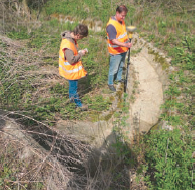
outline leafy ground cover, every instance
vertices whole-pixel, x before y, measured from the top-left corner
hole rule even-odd
[[[72,30],[77,24],[66,23],[61,26],[57,20],[52,20],[47,22],[46,22],[39,28],[28,34],[26,30],[8,32],[8,36],[14,39],[21,40],[25,40],[24,46],[14,49],[16,56],[20,57],[20,61],[15,60],[15,56],[11,57],[9,55],[10,44],[2,41],[1,46],[2,50],[1,71],[2,87],[1,99],[3,108],[14,111],[22,111],[26,114],[32,114],[37,120],[46,121],[51,124],[58,118],[69,119],[85,119],[91,114],[83,112],[79,114],[75,109],[75,104],[70,104],[68,96],[68,85],[67,81],[59,76],[58,71],[58,53],[61,39],[60,35],[63,30]],[[83,57],[83,63],[85,68],[88,72],[88,77],[79,81],[79,93],[84,103],[88,104],[90,112],[97,113],[103,111],[108,110],[111,103],[109,96],[109,90],[102,88],[106,83],[108,70],[108,55],[102,52],[106,52],[106,45],[104,41],[89,34],[89,37],[85,38],[79,43],[80,49],[88,47],[89,53],[86,57]],[[11,74],[13,75],[12,79],[8,78],[7,73],[13,69],[20,72]],[[6,64],[8,60],[12,64]]]
[[[195,23],[193,6],[195,2],[191,1],[186,2],[181,0],[170,1],[166,0],[162,1],[158,0],[152,1],[135,0],[122,2],[130,9],[126,19],[127,26],[132,22],[137,26],[139,35],[165,52],[172,59],[171,66],[175,69],[170,76],[170,84],[165,92],[166,98],[165,103],[161,106],[164,111],[160,119],[168,122],[168,124],[181,130],[165,131],[167,130],[154,131],[145,136],[136,146],[130,145],[136,156],[130,159],[132,153],[123,141],[127,141],[126,136],[120,133],[121,127],[125,126],[125,118],[120,118],[120,112],[118,124],[119,128],[115,128],[120,134],[116,145],[116,149],[125,159],[126,166],[133,165],[139,175],[144,176],[146,182],[151,189],[194,189],[193,169],[194,169],[192,154],[194,149],[194,144],[191,135],[194,125],[194,106],[193,102],[194,90],[194,82],[195,42],[194,30]],[[32,115],[36,120],[47,122],[52,125],[57,118],[70,119],[80,119],[87,118],[90,112],[78,114],[75,109],[68,101],[68,91],[67,84],[63,79],[58,76],[58,53],[60,42],[60,33],[65,30],[71,30],[77,23],[72,24],[68,23],[60,24],[56,19],[47,21],[43,19],[42,26],[29,33],[24,27],[17,31],[12,31],[7,34],[10,38],[20,40],[21,43],[4,38],[1,38],[0,45],[0,51],[1,55],[0,62],[0,92],[1,108],[13,111],[20,111],[28,115]],[[80,48],[89,48],[89,53],[83,60],[84,65],[89,72],[88,81],[80,81],[80,87],[79,91],[83,101],[89,105],[91,111],[99,112],[108,109],[111,102],[108,96],[108,93],[104,87],[106,83],[108,68],[108,58],[105,40],[105,32],[95,33],[91,31],[88,38],[83,39],[80,43]],[[86,19],[87,17],[98,18],[103,22],[104,28],[109,17],[115,14],[115,8],[118,3],[117,1],[95,0],[93,2],[89,0],[78,1],[72,0],[63,1],[61,0],[57,1],[49,0],[45,6],[45,13],[47,16],[54,13],[75,16],[79,19]]]

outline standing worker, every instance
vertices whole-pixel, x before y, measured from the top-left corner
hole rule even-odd
[[[87,73],[84,68],[81,61],[81,57],[87,53],[87,49],[81,50],[80,50],[78,54],[78,47],[77,40],[81,39],[88,36],[88,28],[86,25],[80,24],[79,25],[75,27],[73,31],[66,31],[62,33],[62,39],[59,52],[59,74],[63,77],[68,80],[69,84],[69,95],[70,101],[75,103],[78,108],[80,108],[80,110],[84,111],[88,110],[88,106],[83,104],[79,98],[77,91],[78,85],[78,79],[80,79],[86,76],[88,74]]]
[[[131,48],[132,44],[128,41],[128,37],[124,20],[128,11],[128,9],[123,5],[116,7],[116,14],[110,18],[107,24],[106,30],[107,32],[107,37],[108,49],[110,56],[109,68],[108,81],[108,86],[111,91],[115,92],[116,90],[114,86],[114,80],[116,80],[116,82],[125,82],[122,78],[122,73],[126,54],[129,48]]]

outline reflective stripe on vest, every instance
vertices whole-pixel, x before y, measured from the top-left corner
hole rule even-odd
[[[116,48],[121,46],[108,44],[109,47]],[[125,43],[127,43],[126,41]]]
[[[112,25],[115,27],[117,33],[116,35],[116,39],[120,42],[127,43],[128,39],[126,28],[124,21],[123,20],[122,24],[118,22],[118,21],[111,18],[110,18],[107,24],[107,26],[111,24]],[[107,37],[108,49],[109,53],[114,55],[116,54],[120,54],[128,51],[128,48],[126,47],[119,46],[115,44],[112,43],[111,39],[109,39],[109,36],[107,32]]]
[[[83,68],[84,67],[80,66],[78,68],[71,70],[66,70],[63,66],[59,65],[59,67],[61,67],[65,72],[69,73],[73,73],[77,72]]]
[[[127,35],[127,32],[123,33],[125,34],[120,35],[116,38],[117,40],[123,38]],[[109,39],[108,36],[107,39]]]
[[[68,80],[77,80],[81,78],[86,76],[87,74],[87,73],[83,67],[82,63],[83,62],[79,61],[73,64],[70,64],[65,58],[64,53],[65,49],[69,49],[73,51],[74,56],[78,54],[77,49],[74,43],[71,42],[67,39],[63,39],[60,46],[59,55],[59,74]]]
[[[64,62],[64,65],[72,65],[68,63],[70,62]],[[60,59],[63,61],[62,57],[60,55],[59,58]]]

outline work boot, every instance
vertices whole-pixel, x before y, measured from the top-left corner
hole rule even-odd
[[[116,90],[114,86],[115,85],[108,85],[109,89],[113,92],[116,92]]]
[[[77,107],[76,110],[79,111],[87,111],[88,109],[88,105],[82,104],[82,106],[81,107]]]

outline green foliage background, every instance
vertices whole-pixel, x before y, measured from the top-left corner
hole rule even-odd
[[[151,189],[194,189],[194,159],[192,155],[195,146],[191,135],[195,125],[193,97],[195,93],[194,83],[195,43],[195,26],[194,11],[190,8],[194,6],[194,1],[184,1],[180,0],[170,1],[160,1],[162,0],[146,1],[140,0],[119,2],[115,0],[110,1],[104,0],[84,0],[80,1],[74,0],[50,0],[40,9],[38,5],[34,6],[29,4],[32,9],[42,11],[41,22],[42,26],[30,32],[22,26],[6,34],[9,38],[20,40],[27,40],[25,48],[17,51],[19,55],[25,54],[28,50],[35,53],[32,57],[32,62],[40,57],[33,56],[42,49],[41,65],[58,67],[58,53],[60,42],[60,33],[65,30],[72,30],[78,23],[64,23],[60,24],[57,19],[49,20],[45,19],[52,14],[60,14],[74,16],[78,20],[89,18],[100,19],[103,23],[103,32],[95,33],[91,30],[88,38],[82,40],[79,45],[81,49],[87,47],[90,53],[83,60],[85,66],[89,73],[89,77],[87,81],[81,81],[82,89],[85,92],[82,98],[96,114],[101,111],[108,109],[111,103],[110,99],[106,98],[104,95],[108,69],[108,57],[105,39],[106,38],[105,29],[106,23],[111,15],[115,14],[116,5],[123,3],[128,7],[129,11],[126,18],[126,25],[134,24],[138,29],[138,34],[149,42],[153,43],[156,47],[162,50],[172,59],[171,66],[176,68],[174,72],[169,76],[170,84],[165,93],[166,98],[165,103],[161,106],[164,111],[160,119],[168,122],[168,124],[178,129],[171,131],[162,130],[158,131],[153,131],[144,137],[134,148],[137,156],[142,155],[142,162],[143,166],[139,172],[145,177],[145,181]],[[27,76],[23,79],[23,73],[18,72],[11,78],[7,77],[11,67],[15,65],[15,59],[7,54],[8,45],[0,40],[1,51],[0,64],[0,98],[1,108],[8,110],[15,111],[19,110],[23,113],[31,116],[40,121],[47,122],[52,125],[59,114],[62,119],[81,119],[86,118],[91,113],[83,113],[79,114],[75,110],[74,106],[70,104],[65,104],[68,100],[68,92],[67,85],[58,83],[50,86],[48,86],[49,98],[39,97],[34,100],[32,95],[36,90],[36,86],[30,85],[35,81],[35,77]],[[125,156],[125,164],[128,164],[128,157],[131,153],[123,143],[126,135],[122,135],[115,146],[119,153]],[[34,71],[38,70],[40,65],[32,64],[31,66],[27,65],[22,65],[23,70],[30,70]],[[0,172],[3,176],[10,175],[10,170],[6,169]],[[140,162],[133,162],[134,167],[138,167]],[[39,79],[46,77],[42,75],[40,75]],[[95,94],[101,89],[101,94]],[[121,122],[124,122],[125,118],[121,118]]]

